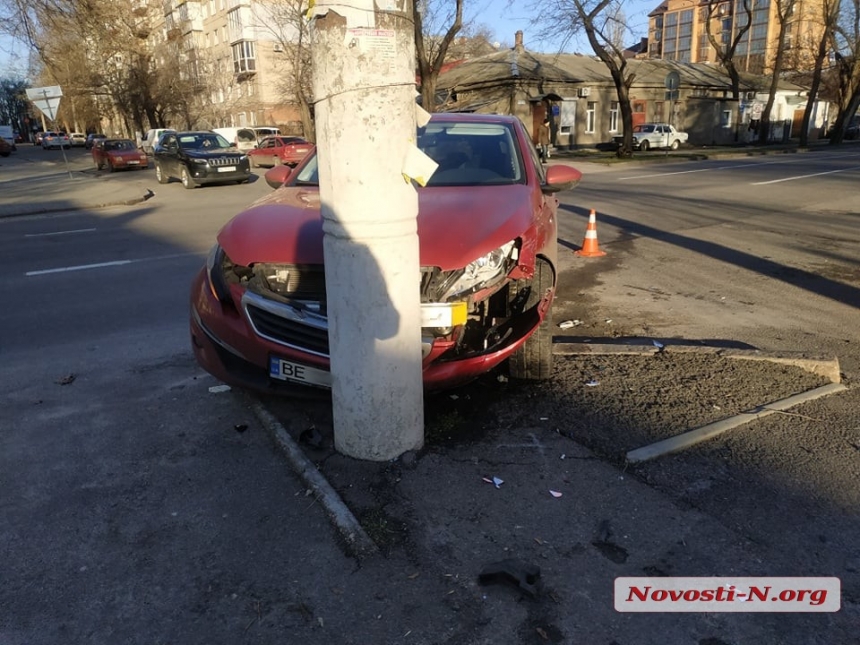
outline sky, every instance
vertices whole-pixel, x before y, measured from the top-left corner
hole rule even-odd
[[[492,31],[497,41],[502,45],[513,46],[515,32],[521,29],[524,33],[524,44],[526,48],[536,52],[550,53],[557,52],[559,47],[559,38],[553,38],[553,34],[536,33],[536,28],[529,24],[535,15],[534,7],[541,5],[538,0],[465,0],[464,9],[465,19],[487,27]],[[622,5],[627,21],[629,32],[627,36],[626,45],[636,45],[642,37],[646,37],[648,24],[647,14],[659,6],[661,0],[622,0]],[[594,54],[583,34],[564,49],[568,53],[576,52]]]

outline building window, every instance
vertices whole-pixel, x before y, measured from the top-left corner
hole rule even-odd
[[[575,116],[577,101],[566,99],[562,101],[560,108],[559,123],[559,131],[562,133],[575,133]]]
[[[609,122],[609,132],[618,132],[618,127],[619,105],[617,101],[610,101]]]
[[[731,110],[722,110],[721,115],[720,123],[723,128],[730,128],[732,125],[732,114]]]
[[[585,133],[595,133],[595,124],[596,102],[590,101],[587,104],[586,115]]]
[[[214,16],[216,12],[216,4],[215,0],[209,0],[209,13]]]
[[[255,43],[252,41],[242,41],[232,46],[234,73],[238,74],[256,71],[255,64]]]

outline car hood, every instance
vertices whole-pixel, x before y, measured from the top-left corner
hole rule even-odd
[[[524,185],[484,187],[436,187],[419,189],[418,229],[421,266],[439,266],[443,270],[460,269],[477,258],[524,234],[532,221],[531,189]],[[257,262],[292,264],[323,264],[323,235],[318,188],[284,187],[257,202],[227,223],[218,234],[218,242],[234,263],[247,266]]]
[[[190,151],[185,151],[185,154],[192,159],[204,159],[217,158],[229,155],[240,155],[244,154],[242,151],[235,147],[228,148],[221,148],[210,151],[202,151],[198,150]]]

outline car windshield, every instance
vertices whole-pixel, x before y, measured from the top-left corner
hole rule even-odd
[[[650,133],[655,131],[655,125],[639,125],[634,127],[633,131],[640,133]]]
[[[524,182],[523,163],[515,143],[515,134],[508,124],[456,122],[433,122],[418,130],[418,148],[439,165],[426,183],[427,187],[444,186],[465,186],[504,185]],[[316,154],[296,176],[296,185],[318,185],[318,167]]]
[[[178,137],[180,147],[187,150],[209,150],[231,148],[231,144],[223,137],[215,133],[196,133],[192,134],[183,134]]]
[[[104,149],[107,150],[121,151],[126,150],[134,150],[136,146],[131,140],[109,140],[104,143]]]

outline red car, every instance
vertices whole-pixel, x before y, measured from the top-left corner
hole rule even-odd
[[[551,307],[557,279],[557,192],[574,187],[582,177],[578,170],[564,165],[543,166],[523,125],[516,117],[472,114],[434,114],[427,126],[418,130],[417,145],[440,165],[424,187],[417,187],[419,201],[418,228],[421,274],[415,278],[422,304],[423,377],[426,390],[442,389],[472,380],[508,359],[511,377],[535,380],[550,378],[552,365],[552,336]],[[317,153],[312,153],[286,179],[284,185],[229,221],[220,232],[206,264],[192,282],[190,327],[193,352],[203,368],[228,384],[271,393],[295,391],[294,383],[330,388],[328,327],[323,259],[323,234],[319,203]],[[439,311],[452,311],[448,326],[439,326]],[[266,173],[280,174],[280,166]]]
[[[143,151],[138,149],[135,143],[129,139],[96,139],[92,147],[92,156],[98,171],[105,167],[111,172],[122,169],[146,169],[148,165],[148,157]]]
[[[271,136],[263,139],[257,147],[247,152],[252,167],[285,165],[294,166],[301,162],[314,147],[311,143],[299,137],[279,136]]]

